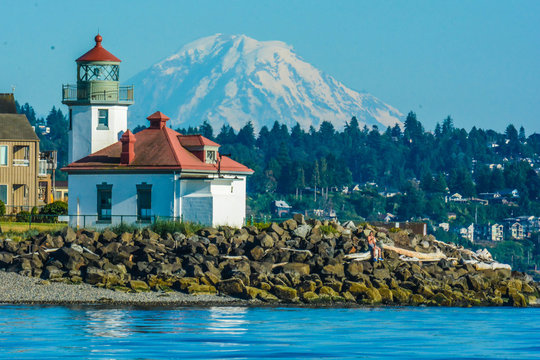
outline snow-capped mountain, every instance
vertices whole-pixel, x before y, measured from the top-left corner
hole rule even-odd
[[[146,125],[146,117],[155,111],[161,111],[171,118],[170,128],[198,126],[205,120],[209,121],[216,133],[225,123],[238,130],[251,120],[256,129],[266,126],[271,127],[276,119],[290,128],[298,122],[306,131],[311,125],[317,129],[322,121],[329,121],[339,130],[355,115],[361,125],[376,125],[382,129],[400,122],[402,115],[399,111],[367,93],[360,93],[350,89],[332,77],[323,73],[296,55],[291,46],[279,41],[258,41],[243,35],[230,36],[218,34],[188,43],[177,52],[136,75],[127,82],[135,85],[135,104],[128,110],[130,126]]]

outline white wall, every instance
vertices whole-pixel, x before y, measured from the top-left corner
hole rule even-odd
[[[68,209],[71,226],[100,227],[97,223],[97,185],[105,182],[112,185],[112,224],[116,224],[122,221],[128,223],[136,221],[137,213],[136,185],[145,182],[152,185],[152,214],[162,218],[175,217],[181,217],[185,221],[195,222],[212,226],[225,225],[240,227],[244,225],[246,210],[246,177],[242,176],[216,179],[183,179],[175,180],[174,173],[164,174],[70,174],[68,180]]]
[[[112,224],[123,222],[132,222],[136,221],[137,210],[136,185],[145,182],[152,185],[152,214],[163,218],[172,216],[174,204],[173,174],[102,174],[98,175],[90,174],[78,175],[70,174],[68,180],[68,211],[69,215],[92,215],[85,217],[79,216],[70,216],[70,226],[96,226],[97,216],[97,185],[105,182],[112,185]],[[126,215],[122,219],[120,215]]]
[[[180,206],[180,214],[183,220],[186,221],[195,222],[207,225],[211,225],[213,221],[212,214],[213,201],[211,192],[210,181],[209,179],[180,179],[180,186],[179,200]]]
[[[235,227],[241,227],[245,224],[246,208],[246,197],[245,193],[246,187],[245,177],[238,177],[238,179],[224,180],[216,180],[212,183],[213,205],[213,225],[227,225]]]
[[[184,221],[191,221],[213,226],[226,225],[237,227],[243,226],[245,219],[246,209],[245,204],[246,200],[245,189],[246,178],[243,175],[236,178],[228,177],[217,179],[203,179],[205,180],[185,179],[181,180],[181,189],[180,193],[181,213]]]
[[[72,112],[72,130],[68,132],[69,140],[69,146],[68,159],[69,163],[76,161],[90,154],[100,150],[118,141],[121,134],[127,130],[127,106],[113,105],[78,105],[76,106],[71,106]],[[108,130],[97,130],[99,109],[108,109]]]

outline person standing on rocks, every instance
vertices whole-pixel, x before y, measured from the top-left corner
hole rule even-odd
[[[367,241],[368,239],[368,246],[372,255],[373,261],[376,262],[379,260],[383,260],[382,255],[381,248],[377,246],[376,239],[373,231],[371,231],[368,236]]]

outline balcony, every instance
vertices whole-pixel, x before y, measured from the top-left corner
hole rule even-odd
[[[13,159],[13,166],[19,166],[28,167],[30,165],[30,161],[26,159]]]
[[[43,176],[47,176],[48,172],[47,173],[48,167],[48,165],[47,160],[41,160],[40,158],[39,163],[38,172],[38,176],[43,177]]]
[[[62,90],[62,103],[69,105],[77,103],[82,104],[118,104],[129,105],[133,103],[133,85],[127,85],[119,86],[115,84],[108,84],[108,85],[90,82],[77,85],[63,85]]]

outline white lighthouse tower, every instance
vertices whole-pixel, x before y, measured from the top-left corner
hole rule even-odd
[[[95,38],[95,47],[77,59],[77,85],[63,85],[62,97],[62,103],[69,107],[69,128],[68,133],[69,143],[68,162],[72,163],[116,142],[127,129],[127,107],[133,103],[133,86],[119,86],[119,65],[121,61],[101,46],[102,36],[98,34]]]

